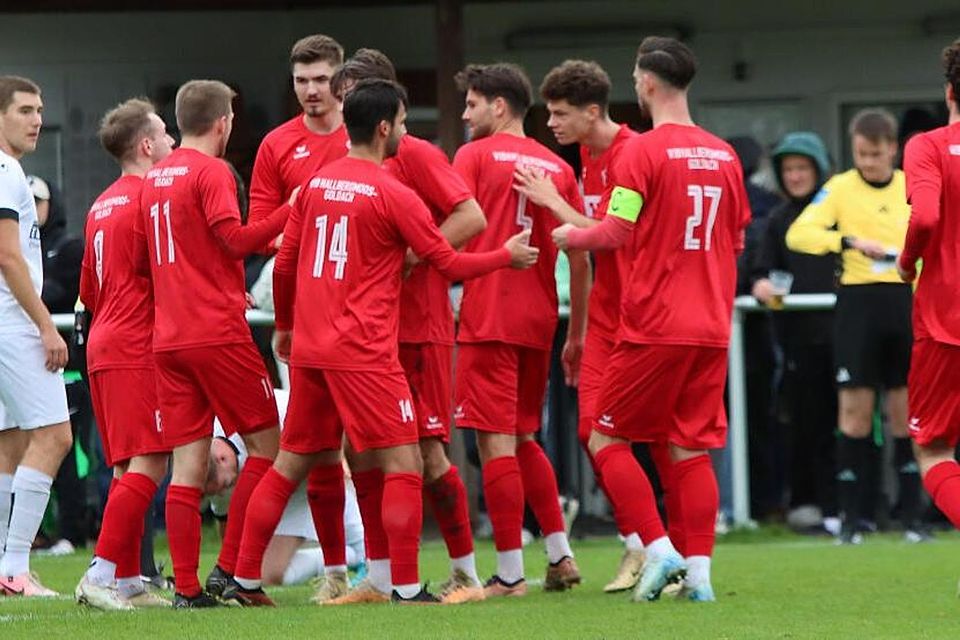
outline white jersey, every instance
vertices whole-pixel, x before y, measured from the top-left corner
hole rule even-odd
[[[28,267],[32,283],[38,296],[42,291],[43,276],[42,257],[39,226],[34,198],[20,163],[0,149],[0,210],[7,209],[16,212],[18,216],[21,250]],[[26,332],[39,333],[35,325],[14,297],[1,273],[0,276],[0,333]]]

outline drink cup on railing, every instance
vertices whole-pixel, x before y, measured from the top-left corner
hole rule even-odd
[[[778,310],[783,308],[783,298],[790,293],[794,278],[793,274],[787,271],[779,270],[771,270],[768,277],[775,292],[768,305],[771,309]]]

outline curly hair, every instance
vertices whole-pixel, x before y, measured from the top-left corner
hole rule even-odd
[[[591,104],[598,104],[603,111],[607,108],[611,83],[609,76],[600,65],[593,61],[575,60],[566,60],[562,64],[551,69],[544,78],[540,87],[540,93],[544,100],[551,101],[566,100],[571,106],[584,107]]]
[[[944,48],[942,55],[942,59],[946,81],[951,85],[954,93],[954,99],[958,108],[960,108],[960,39],[957,39],[950,45]]]

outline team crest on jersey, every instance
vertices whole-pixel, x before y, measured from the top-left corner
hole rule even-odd
[[[310,156],[310,152],[306,145],[300,145],[296,147],[293,157],[294,160],[305,158]]]
[[[608,414],[602,414],[597,421],[599,425],[605,428],[612,429],[614,428],[614,424],[613,417]]]
[[[443,425],[438,416],[429,416],[427,420],[426,428],[429,430],[441,429]]]

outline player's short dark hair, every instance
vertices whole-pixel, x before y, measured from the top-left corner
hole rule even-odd
[[[32,81],[23,77],[10,75],[0,76],[0,112],[5,112],[13,102],[15,92],[31,93],[29,94],[41,95],[41,91],[38,85]]]
[[[378,124],[384,121],[393,122],[402,104],[406,107],[407,101],[406,92],[402,86],[393,81],[377,78],[361,79],[345,98],[343,106],[343,118],[351,143],[355,145],[369,144],[373,141]]]
[[[397,82],[397,77],[394,65],[386,55],[377,49],[367,48],[361,48],[342,64],[332,76],[330,81],[331,93],[342,100],[346,84],[369,78],[378,78]]]
[[[658,36],[649,36],[642,41],[638,49],[636,67],[642,70],[651,72],[674,88],[681,89],[687,88],[692,81],[697,71],[697,60],[692,50],[682,42],[674,38]]]
[[[540,93],[543,99],[549,101],[565,100],[572,106],[583,107],[596,103],[603,111],[607,109],[611,84],[610,78],[603,68],[596,62],[580,60],[567,60],[549,71],[540,85]]]
[[[957,39],[943,50],[942,55],[942,59],[945,75],[947,81],[953,89],[955,101],[958,108],[960,108],[960,39]]]
[[[236,94],[234,90],[224,83],[216,80],[191,80],[180,87],[176,95],[175,110],[177,125],[183,135],[202,135],[208,132],[219,118],[228,115],[232,112],[232,101]]]
[[[495,63],[487,65],[472,64],[456,74],[455,80],[460,91],[466,91],[471,90],[491,101],[498,97],[503,98],[513,114],[518,117],[524,117],[532,103],[532,91],[531,84],[525,72],[520,66],[510,63]]]
[[[321,34],[314,34],[300,39],[292,46],[290,57],[291,67],[297,63],[308,64],[324,61],[336,67],[343,63],[344,49],[334,38]]]
[[[150,115],[155,113],[155,107],[145,98],[132,98],[118,105],[106,113],[101,121],[98,136],[101,144],[107,152],[119,162],[125,160],[141,140],[146,136],[151,124]]]
[[[890,112],[883,109],[864,109],[855,114],[849,125],[849,136],[859,135],[874,143],[878,143],[882,141],[897,142],[898,127],[896,119]]]

